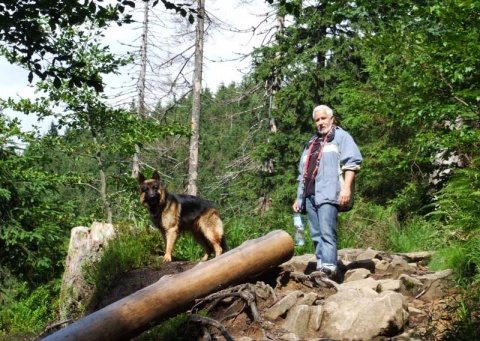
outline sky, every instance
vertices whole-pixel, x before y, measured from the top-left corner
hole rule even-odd
[[[250,60],[223,62],[218,61],[234,59],[240,54],[250,52],[253,48],[261,45],[263,37],[262,33],[269,29],[267,24],[254,35],[250,33],[236,33],[224,31],[216,31],[214,35],[205,41],[204,50],[205,56],[203,74],[203,87],[208,87],[214,91],[221,84],[228,84],[241,81],[243,74],[248,68]],[[245,4],[239,4],[240,0],[218,1],[206,1],[207,11],[225,23],[242,30],[255,26],[265,18],[265,14],[270,10],[264,0],[250,0]],[[24,98],[30,98],[35,96],[35,88],[27,82],[28,72],[15,65],[11,65],[0,56],[0,97],[4,99],[11,97],[15,99]],[[141,33],[139,29],[135,29],[129,25],[118,26],[114,24],[107,30],[104,42],[109,45],[111,50],[117,53],[124,53],[128,50],[127,45],[132,43]],[[23,130],[30,130],[33,124],[39,126],[41,133],[46,133],[51,121],[38,122],[35,116],[28,116],[9,110],[4,110],[5,115],[12,117],[18,117],[21,121]],[[105,78],[106,84],[106,94],[113,95],[124,84],[131,82],[132,77],[137,77],[126,71],[119,76],[109,76]],[[141,9],[137,9],[134,15],[140,15]],[[158,6],[163,6],[160,2]]]

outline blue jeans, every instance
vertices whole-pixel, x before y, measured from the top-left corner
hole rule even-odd
[[[311,238],[313,240],[317,262],[317,271],[325,267],[335,272],[337,265],[337,226],[338,206],[330,204],[315,205],[315,199],[314,194],[306,198],[306,205],[307,217],[309,225]]]

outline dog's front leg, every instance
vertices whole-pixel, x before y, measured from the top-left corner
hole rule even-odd
[[[172,255],[174,247],[178,237],[178,230],[175,226],[174,228],[168,228],[165,234],[166,243],[166,247],[165,254],[163,258],[164,262],[171,262],[172,260]]]

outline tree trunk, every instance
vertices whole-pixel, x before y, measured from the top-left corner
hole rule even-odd
[[[277,127],[275,118],[272,113],[277,109],[277,105],[275,101],[275,97],[281,86],[281,79],[279,75],[278,68],[274,68],[270,78],[271,82],[265,83],[265,98],[268,99],[268,108],[269,132],[275,134],[277,131]],[[258,199],[258,203],[256,211],[262,217],[266,211],[270,208],[272,201],[270,197],[270,189],[267,185],[262,187],[262,192]],[[278,40],[281,34],[283,34],[285,21],[285,16],[277,14],[276,40]],[[273,158],[269,158],[264,161],[262,169],[265,173],[271,174],[275,173],[275,164]],[[281,54],[278,50],[275,55],[275,59],[281,59]],[[267,143],[271,140],[268,137]]]
[[[192,110],[192,121],[191,123],[192,135],[190,139],[190,147],[189,170],[187,194],[197,195],[198,162],[199,149],[199,128],[200,122],[201,100],[202,79],[203,63],[204,28],[205,6],[204,0],[198,0],[198,11],[196,31],[195,65],[194,76]]]
[[[146,73],[147,57],[148,31],[149,7],[149,3],[147,0],[144,4],[144,15],[143,30],[141,50],[141,64],[140,75],[138,83],[138,98],[137,113],[141,119],[145,113],[145,91]],[[132,174],[132,178],[137,178],[138,174],[140,171],[140,147],[135,143],[135,153],[133,157]]]
[[[263,237],[245,242],[240,246],[209,261],[200,263],[192,269],[175,275],[162,277],[159,281],[92,314],[87,316],[47,337],[43,341],[57,341],[61,340],[90,341],[127,340],[148,329],[152,322],[158,322],[184,311],[190,307],[196,299],[201,298],[230,286],[239,284],[268,269],[276,267],[293,257],[294,247],[293,240],[287,232],[279,230],[271,232]]]
[[[98,140],[98,136],[96,128],[95,119],[91,112],[89,108],[89,126],[90,132],[92,136],[93,142],[97,149],[95,157],[99,171],[100,181],[100,190],[99,190],[107,219],[107,224],[112,224],[113,217],[111,204],[108,197],[107,188],[107,178],[104,169],[102,158],[102,154],[100,146]]]

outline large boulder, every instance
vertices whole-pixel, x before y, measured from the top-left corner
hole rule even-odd
[[[390,337],[397,335],[403,330],[405,325],[408,320],[408,308],[406,300],[402,294],[388,290],[380,293],[378,293],[370,288],[362,287],[358,289],[354,288],[346,288],[333,295],[326,299],[322,309],[322,323],[321,328],[323,336],[333,339],[362,340],[370,340],[379,336]]]

